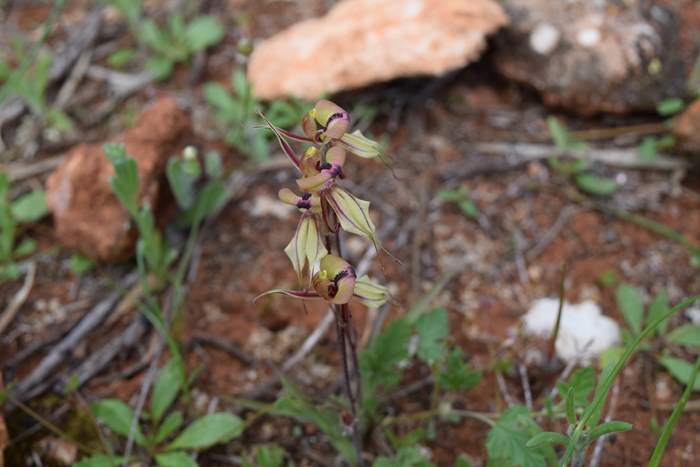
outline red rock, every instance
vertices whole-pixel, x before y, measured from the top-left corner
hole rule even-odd
[[[689,152],[700,153],[700,100],[696,100],[680,115],[674,119],[673,126],[673,132],[679,142],[682,149]]]
[[[70,151],[63,162],[47,180],[47,203],[53,214],[58,241],[66,248],[76,250],[91,258],[106,261],[118,261],[130,257],[133,253],[136,234],[128,215],[112,192],[108,181],[115,172],[103,153],[102,144],[81,144]],[[189,130],[189,123],[185,114],[172,98],[163,98],[155,103],[140,116],[135,127],[123,133],[113,141],[124,143],[129,154],[135,158],[140,175],[140,198],[153,206],[157,206],[160,182],[168,159],[181,147],[181,141]]]
[[[685,76],[682,53],[679,48],[678,19],[671,10],[650,2],[635,0],[623,2],[608,0],[595,1],[587,0],[553,1],[549,0],[509,0],[505,7],[512,23],[496,41],[495,64],[505,76],[533,87],[539,91],[547,104],[566,108],[583,115],[592,115],[600,112],[623,113],[635,111],[654,111],[657,103],[667,97],[681,96],[686,93]]]
[[[326,92],[333,93],[399,77],[422,75],[437,75],[463,66],[476,59],[484,48],[486,36],[506,24],[507,18],[498,3],[492,0],[345,0],[340,2],[324,17],[300,22],[268,39],[256,47],[251,59],[248,74],[256,96],[263,99],[272,99],[288,95],[312,99]]]

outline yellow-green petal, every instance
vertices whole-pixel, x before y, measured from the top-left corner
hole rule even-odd
[[[309,275],[314,265],[324,257],[328,253],[323,243],[314,217],[310,215],[304,215],[300,221],[294,236],[285,249],[285,252],[289,258],[301,284],[305,265],[308,263]]]

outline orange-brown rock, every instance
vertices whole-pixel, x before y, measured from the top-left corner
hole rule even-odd
[[[700,154],[700,100],[696,100],[680,115],[674,119],[673,126],[673,132],[680,144],[681,149],[686,151]]]
[[[91,258],[106,261],[116,261],[128,258],[133,253],[136,234],[128,215],[112,192],[109,181],[115,172],[103,153],[102,144],[81,144],[70,151],[63,162],[47,180],[47,203],[53,215],[58,240],[64,247],[78,251]],[[153,206],[157,206],[159,187],[168,158],[176,153],[189,129],[188,118],[172,98],[163,98],[155,103],[140,116],[134,128],[128,130],[112,142],[125,143],[127,152],[135,159],[139,170],[141,199]]]
[[[256,96],[263,99],[291,96],[313,99],[326,92],[333,93],[395,78],[420,75],[437,75],[464,66],[478,57],[485,45],[485,37],[505,24],[507,19],[498,2],[491,0],[344,0],[337,4],[326,16],[298,23],[259,44],[252,55],[248,72]]]

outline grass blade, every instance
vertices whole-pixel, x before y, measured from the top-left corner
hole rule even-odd
[[[690,378],[682,395],[675,407],[671,415],[664,425],[661,434],[648,464],[648,467],[658,467],[661,461],[670,437],[688,401],[693,390],[698,371],[700,370],[700,356],[698,356],[694,365]]]

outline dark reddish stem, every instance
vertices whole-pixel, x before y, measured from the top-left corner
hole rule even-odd
[[[336,330],[343,368],[345,389],[349,402],[353,420],[349,425],[357,457],[357,465],[362,467],[364,463],[362,457],[362,445],[361,426],[359,418],[358,401],[361,397],[361,378],[358,361],[356,341],[353,330],[351,313],[347,304],[333,305],[336,324]],[[335,253],[338,257],[342,257],[342,249],[339,229],[335,229],[330,235],[326,235],[324,239],[326,248],[329,253]],[[328,224],[335,222],[332,210],[328,209],[328,205],[322,202],[322,215]],[[353,390],[353,379],[355,384]],[[352,364],[352,374],[350,369]]]

